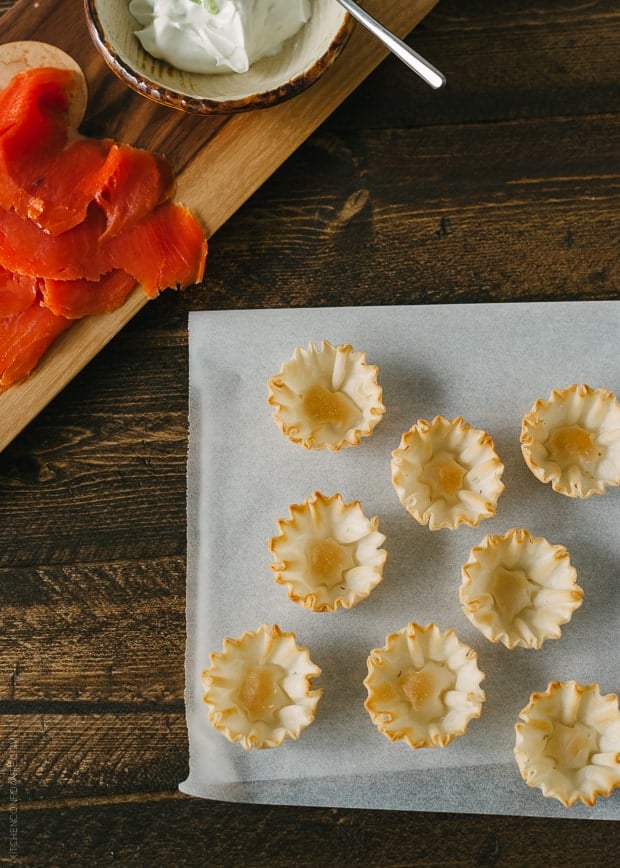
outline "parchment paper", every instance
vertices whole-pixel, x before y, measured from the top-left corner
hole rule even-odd
[[[374,808],[519,814],[604,819],[620,819],[620,789],[590,809],[580,804],[569,810],[524,784],[513,759],[514,724],[533,690],[544,690],[551,679],[598,682],[603,693],[618,693],[620,605],[620,488],[586,500],[571,500],[537,481],[524,464],[519,447],[520,420],[537,398],[578,381],[620,393],[620,302],[592,302],[199,312],[190,314],[190,439],[188,463],[188,542],[186,704],[191,770],[179,789],[188,794],[223,800]],[[401,743],[391,743],[375,728],[363,706],[367,654],[410,621],[452,629],[477,651],[487,697],[481,718],[470,723],[467,733],[445,748],[413,750]],[[323,672],[313,685],[324,689],[316,720],[298,739],[271,750],[246,752],[210,727],[202,697],[200,674],[225,637],[256,629],[264,621],[294,632]],[[461,566],[487,533],[500,533],[517,526],[567,547],[586,597],[558,640],[547,641],[540,650],[508,650],[487,640],[464,617],[458,599]],[[351,610],[320,614],[296,606],[273,580],[268,542],[292,503],[300,503],[316,491],[360,501],[367,517],[377,515],[388,553],[384,579],[367,600]],[[496,516],[474,527],[432,532],[416,523],[400,505],[390,479],[390,456],[404,432],[418,419],[437,415],[458,416],[489,432],[505,465],[504,484]],[[338,453],[308,452],[288,441],[277,428],[267,404],[267,381],[299,346],[325,339],[366,351],[368,363],[377,364],[387,412],[372,437]]]

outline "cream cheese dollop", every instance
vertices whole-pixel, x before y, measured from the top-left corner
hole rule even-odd
[[[285,41],[297,33],[310,18],[312,11],[311,0],[130,0],[129,10],[142,27],[135,34],[147,52],[181,70],[199,74],[246,72],[252,64],[260,59],[277,53]]]

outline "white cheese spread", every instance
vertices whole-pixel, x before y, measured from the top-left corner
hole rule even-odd
[[[298,32],[311,16],[311,0],[130,0],[129,9],[142,28],[135,33],[146,51],[153,56],[166,61],[176,68],[193,73],[245,73],[252,64],[263,57],[276,54],[284,42]]]

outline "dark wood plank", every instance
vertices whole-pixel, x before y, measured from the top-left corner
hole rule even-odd
[[[74,703],[73,709],[58,703],[51,711],[45,710],[46,706],[34,704],[20,713],[5,712],[2,717],[2,726],[15,768],[20,805],[55,799],[73,799],[128,794],[175,791],[178,783],[187,775],[187,741],[184,711],[181,704],[165,708],[154,703],[148,704],[142,709],[124,704],[102,706]]]
[[[58,866],[84,866],[84,853],[99,866],[116,865],[150,868],[203,865],[212,868],[270,868],[277,865],[299,868],[401,868],[405,866],[436,866],[460,868],[479,866],[520,866],[543,868],[551,865],[611,867],[618,840],[615,824],[565,820],[553,824],[543,820],[505,817],[353,811],[338,809],[307,809],[302,813],[296,808],[249,805],[233,805],[180,798],[145,799],[141,804],[129,799],[121,804],[73,806],[22,811],[19,815],[20,852],[29,865],[48,865],[43,856],[52,847]]]
[[[87,368],[69,387],[63,397],[51,407],[43,422],[36,420],[26,433],[0,454],[0,483],[11,496],[5,500],[0,566],[10,568],[33,564],[70,564],[174,556],[185,552],[185,457],[187,437],[186,334],[160,331],[143,333],[139,341],[129,331],[104,350],[96,368]],[[109,373],[109,383],[102,391],[98,377],[103,369]]]
[[[600,298],[616,298],[620,276],[617,243],[620,232],[620,124],[617,115],[562,119],[534,119],[518,128],[512,121],[426,128],[423,135],[415,130],[322,131],[311,138],[220,232],[212,250],[208,288],[176,301],[182,304],[229,307],[328,304],[339,298],[345,304]]]
[[[5,709],[29,711],[33,703],[120,704],[173,704],[175,708],[183,708],[184,675],[182,666],[185,638],[185,560],[181,557],[137,562],[100,563],[0,570],[0,603],[4,618],[2,667],[9,675],[0,688],[0,701],[6,701]]]
[[[328,127],[363,129],[376,126],[421,128],[439,122],[458,124],[513,119],[563,117],[616,113],[620,107],[620,90],[617,79],[620,44],[618,33],[620,10],[614,0],[565,0],[540,4],[513,2],[500,3],[483,0],[442,0],[430,15],[413,33],[409,42],[438,66],[447,77],[447,86],[436,94],[419,88],[406,69],[396,59],[388,58],[368,81],[335,111],[327,123]]]

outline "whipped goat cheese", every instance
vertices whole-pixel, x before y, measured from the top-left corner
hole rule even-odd
[[[136,31],[136,36],[149,54],[187,72],[205,74],[234,72],[245,73],[252,64],[263,57],[276,54],[284,42],[298,32],[311,16],[311,0],[130,0],[129,9],[142,28]]]

